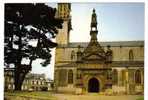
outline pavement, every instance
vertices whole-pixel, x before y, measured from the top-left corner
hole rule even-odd
[[[55,97],[59,100],[136,100],[142,97],[142,95],[128,95],[114,96],[107,96],[103,95],[93,94],[79,95],[65,94],[54,94]],[[141,98],[140,100],[142,100]]]

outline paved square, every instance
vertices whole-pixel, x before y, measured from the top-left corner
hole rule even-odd
[[[142,97],[143,96],[135,95],[129,95],[115,96],[107,96],[94,94],[82,95],[77,95],[63,94],[54,94],[55,97],[59,100],[140,100],[138,99]]]

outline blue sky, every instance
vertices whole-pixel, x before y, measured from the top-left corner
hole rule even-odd
[[[73,31],[71,31],[71,42],[81,41],[85,42],[90,40],[89,32],[90,30],[90,25],[92,10],[94,7],[96,10],[97,17],[98,23],[98,31],[99,29],[98,39],[101,41],[123,41],[140,40],[144,40],[144,4],[142,3],[101,3],[103,4],[98,3],[94,4],[95,3],[75,3],[73,4],[72,5],[72,21]],[[84,38],[78,39],[77,36],[79,35]]]
[[[90,34],[89,36],[90,29],[90,25],[91,19],[92,9],[95,8],[97,16],[98,26],[98,41],[127,41],[140,40],[144,40],[144,3],[72,3],[71,7],[72,9],[71,13],[72,19],[72,26],[73,30],[70,33],[70,42],[86,42],[90,41]],[[54,61],[54,55],[52,58],[51,64],[47,67],[46,68],[42,67],[39,65],[40,61],[39,60],[34,62],[32,72],[37,73],[45,73],[49,78],[53,79]],[[48,5],[56,8],[57,4],[50,3]]]

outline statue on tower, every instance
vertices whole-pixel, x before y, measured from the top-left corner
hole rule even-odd
[[[92,28],[96,28],[97,31],[97,16],[95,12],[95,9],[93,9],[93,12],[91,22],[91,31],[92,29]]]

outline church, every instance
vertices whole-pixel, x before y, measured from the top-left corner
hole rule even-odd
[[[98,33],[97,24],[97,15],[95,11],[95,9],[93,9],[91,18],[90,27],[90,35],[91,39],[88,43],[80,42],[73,43],[69,41],[70,36],[71,24],[71,18],[70,14],[71,10],[71,4],[67,3],[58,3],[57,13],[56,17],[60,18],[64,20],[62,29],[59,29],[59,33],[56,38],[58,45],[55,51],[55,56],[54,77],[54,81],[55,91],[61,93],[86,94],[85,93],[102,93],[121,94],[143,94],[144,92],[144,41],[124,41],[106,42],[102,42],[98,41],[97,37]]]

